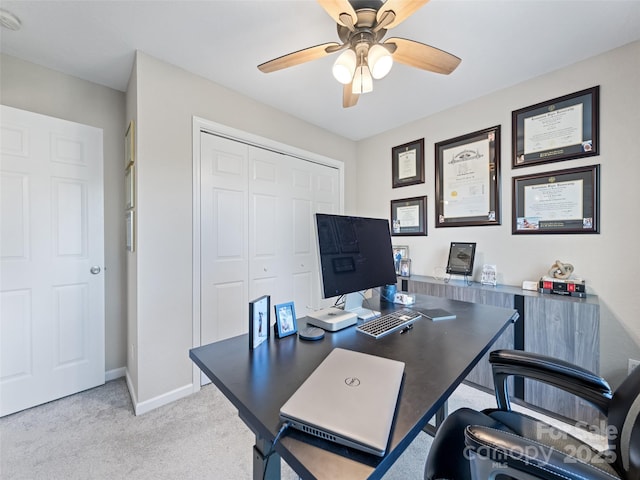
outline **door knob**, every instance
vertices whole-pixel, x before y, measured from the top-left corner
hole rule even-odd
[[[101,272],[101,268],[98,266],[92,266],[90,270],[90,274],[91,273],[95,275],[100,273]]]

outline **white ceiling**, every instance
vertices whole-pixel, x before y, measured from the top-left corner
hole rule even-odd
[[[407,38],[431,45],[461,57],[463,62],[450,76],[444,76],[396,64],[388,76],[374,83],[374,91],[361,96],[356,107],[342,109],[342,87],[331,75],[332,56],[269,74],[261,73],[255,66],[275,57],[321,43],[339,41],[334,22],[315,0],[280,0],[120,1],[2,0],[0,7],[17,15],[22,20],[22,29],[16,32],[2,29],[0,41],[1,52],[119,90],[124,91],[131,71],[135,50],[140,50],[323,128],[354,140],[365,138],[492,92],[640,39],[640,0],[613,1],[555,0],[432,0],[387,35]]]

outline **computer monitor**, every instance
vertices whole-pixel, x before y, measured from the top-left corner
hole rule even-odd
[[[397,283],[388,219],[382,219],[330,214],[316,214],[316,226],[323,299],[347,294],[344,310],[357,312],[359,318],[367,319],[380,313],[362,308],[364,292],[368,289]]]

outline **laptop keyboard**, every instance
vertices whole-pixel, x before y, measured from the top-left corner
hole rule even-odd
[[[356,327],[356,330],[362,333],[373,337],[377,339],[401,329],[411,324],[416,320],[421,317],[421,313],[408,309],[403,309],[385,314],[375,319],[366,322]]]

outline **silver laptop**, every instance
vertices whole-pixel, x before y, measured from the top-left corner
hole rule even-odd
[[[404,371],[405,363],[376,356],[339,348],[335,348],[281,408],[279,417],[290,422],[292,426],[307,433],[382,457],[386,451]]]

